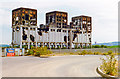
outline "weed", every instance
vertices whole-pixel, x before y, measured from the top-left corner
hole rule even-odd
[[[118,75],[118,71],[117,60],[115,56],[116,55],[110,54],[106,56],[106,60],[105,58],[101,58],[102,62],[102,65],[100,67],[103,72],[109,75],[115,76]]]

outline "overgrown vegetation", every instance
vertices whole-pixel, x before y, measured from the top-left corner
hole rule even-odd
[[[102,65],[100,67],[101,70],[105,73],[109,75],[116,76],[118,75],[118,61],[116,57],[114,56],[116,55],[111,52],[113,51],[109,51],[107,56],[105,57],[107,58],[101,58],[102,62]]]
[[[118,77],[120,77],[120,59],[118,62]]]
[[[104,45],[92,45],[92,48],[108,48],[108,46]]]
[[[115,46],[111,46],[101,45],[92,45],[92,48],[120,48],[120,46],[119,45]]]
[[[77,52],[78,55],[110,55],[111,54],[118,55],[118,53],[113,53],[112,50],[110,50],[107,52],[101,53],[103,52],[97,52],[99,51],[95,52],[83,50],[82,52]],[[76,53],[75,52],[75,54],[76,54]]]
[[[33,47],[30,49],[29,50],[27,53],[27,55],[40,56],[48,56],[53,53],[52,52],[52,51],[47,50],[47,47],[36,47],[38,48]]]

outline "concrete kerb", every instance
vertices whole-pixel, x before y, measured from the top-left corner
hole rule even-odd
[[[104,73],[100,68],[100,65],[99,68],[98,66],[96,70],[98,74],[99,73],[102,77],[109,79],[120,79],[120,78],[115,77],[117,76],[112,76]]]

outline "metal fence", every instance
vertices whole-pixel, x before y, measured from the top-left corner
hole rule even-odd
[[[104,53],[110,51],[110,50],[114,52],[115,53],[119,52],[118,51],[118,48],[94,48],[90,49],[51,49],[51,51],[53,51],[55,53],[62,53],[67,52],[65,53],[70,52],[74,52],[72,53],[77,52],[82,52],[83,50],[95,52],[99,52]],[[50,50],[50,49],[49,48],[49,50]]]

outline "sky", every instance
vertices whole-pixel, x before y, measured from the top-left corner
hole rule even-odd
[[[12,27],[11,29],[12,21],[12,10],[21,7],[37,9],[37,26],[39,26],[41,24],[45,24],[45,13],[52,11],[64,11],[68,13],[68,25],[70,21],[71,23],[71,18],[75,16],[85,15],[87,16],[91,16],[92,18],[92,43],[98,42],[97,43],[109,42],[118,41],[118,4],[119,0],[0,0],[0,35],[0,44],[10,44],[12,40]]]

